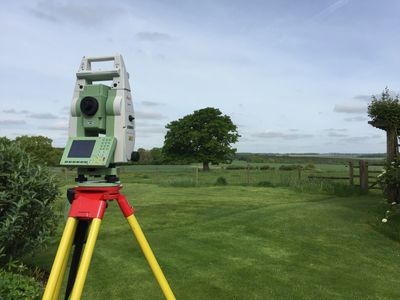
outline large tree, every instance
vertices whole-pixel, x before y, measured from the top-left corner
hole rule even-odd
[[[208,107],[196,111],[178,120],[172,122],[166,125],[167,131],[165,138],[163,149],[163,153],[165,157],[174,160],[179,160],[195,162],[202,162],[204,171],[209,171],[209,163],[217,164],[218,163],[230,161],[237,150],[230,145],[236,142],[240,136],[237,131],[237,126],[232,122],[230,117],[222,114],[220,110],[215,108]]]

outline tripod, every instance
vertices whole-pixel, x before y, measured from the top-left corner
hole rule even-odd
[[[108,201],[116,200],[123,214],[127,220],[152,270],[154,275],[160,286],[167,300],[176,299],[151,249],[146,239],[134,214],[134,210],[129,204],[125,196],[119,192],[122,187],[119,183],[112,184],[110,183],[96,186],[79,186],[72,189],[71,194],[72,202],[68,217],[50,274],[43,297],[44,300],[49,300],[58,299],[61,287],[66,270],[69,256],[73,244],[75,244],[74,252],[72,256],[65,298],[66,299],[78,300],[81,296],[100,227]]]

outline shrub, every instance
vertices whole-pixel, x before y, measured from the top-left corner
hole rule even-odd
[[[257,169],[257,166],[251,165],[229,165],[224,169],[229,170],[245,170],[247,169],[252,170]]]
[[[279,168],[279,170],[284,171],[291,171],[295,170],[302,169],[302,166],[300,165],[281,165]]]
[[[8,272],[0,268],[0,296],[4,299],[39,299],[41,292],[41,288],[40,284],[30,277],[24,276],[20,274],[16,274]]]
[[[247,168],[247,166],[239,165],[228,165],[226,168],[226,170],[243,170]]]
[[[221,185],[219,186],[223,185],[227,185],[228,184],[226,179],[224,178],[226,177],[218,177],[215,183],[215,185]]]
[[[259,169],[260,170],[270,170],[271,169],[269,165],[262,165],[264,166],[260,166]]]
[[[303,169],[306,170],[314,170],[315,169],[315,165],[313,164],[308,164],[304,166]]]
[[[47,168],[32,162],[28,154],[15,143],[0,143],[0,244],[3,249],[3,256],[0,260],[4,261],[11,257],[18,257],[29,252],[35,248],[42,245],[55,228],[55,223],[56,219],[52,209],[53,203],[59,193],[57,184],[54,176],[52,176]]]

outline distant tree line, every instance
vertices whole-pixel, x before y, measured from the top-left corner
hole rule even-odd
[[[292,155],[288,154],[256,153],[236,153],[235,158],[237,160],[244,161],[248,163],[281,163],[304,164],[346,164],[349,160],[365,158],[376,159],[376,158],[383,159],[385,158],[385,154],[375,153],[377,154],[351,154],[345,155],[341,154],[336,157],[335,154],[330,154],[326,156],[315,154],[306,154],[302,155],[298,154],[294,154]]]
[[[0,142],[3,144],[15,144],[26,153],[30,156],[30,158],[33,162],[50,166],[56,166],[59,164],[62,154],[63,148],[56,148],[52,146],[52,139],[44,136],[33,136],[21,135],[23,136],[18,136],[15,140],[11,140],[6,137],[0,137]]]
[[[165,159],[162,153],[162,148],[158,148],[154,147],[153,149],[147,150],[143,148],[139,148],[137,151],[139,152],[140,158],[137,164],[141,164],[146,165],[146,164],[151,165],[158,165],[163,164],[165,163]]]

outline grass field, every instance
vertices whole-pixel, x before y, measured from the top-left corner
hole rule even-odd
[[[229,185],[251,185],[256,186],[262,183],[269,183],[275,186],[304,186],[309,184],[308,176],[312,175],[317,176],[340,176],[345,177],[349,175],[348,167],[344,164],[314,164],[312,169],[285,171],[278,170],[282,165],[287,166],[294,166],[293,164],[287,163],[258,163],[248,164],[242,161],[235,161],[233,165],[244,167],[250,166],[250,169],[227,170],[228,165],[214,166],[211,173],[198,171],[200,165],[135,165],[121,168],[121,172],[130,183],[143,183],[156,184],[162,186],[188,187],[193,186],[209,186],[214,184],[218,177],[224,177]],[[75,171],[62,169],[55,169],[59,173],[63,170],[67,173],[60,177],[65,177],[65,184],[72,184]],[[369,170],[382,170],[381,166],[370,166]],[[347,184],[349,180],[337,180],[336,182]],[[258,168],[267,166],[271,168],[267,170],[262,170]],[[353,184],[357,185],[359,182],[356,177]],[[356,176],[358,173],[358,169],[354,170]]]
[[[178,299],[400,299],[400,290],[397,285],[400,259],[398,236],[399,232],[389,231],[380,222],[384,208],[379,193],[346,197],[315,193],[300,193],[294,189],[279,187],[272,188],[242,185],[181,187],[163,183],[162,179],[173,175],[174,171],[160,175],[158,183],[153,182],[153,173],[143,167],[134,173],[122,174],[124,185],[123,191],[136,209],[136,215]],[[112,202],[106,212],[82,299],[163,299],[162,295],[136,242],[116,204]],[[35,264],[49,270],[55,253],[61,231],[61,225],[58,234],[46,250],[40,251],[32,258],[27,259],[28,263]],[[211,183],[218,174],[212,173],[207,175]]]

